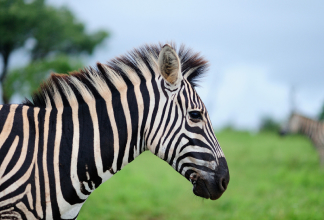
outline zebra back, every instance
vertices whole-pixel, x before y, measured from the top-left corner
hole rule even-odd
[[[324,166],[324,122],[318,121],[304,116],[300,114],[294,113],[292,113],[287,124],[284,125],[280,132],[281,135],[285,135],[291,133],[295,134],[298,133],[305,135],[309,137],[318,153],[321,165]]]

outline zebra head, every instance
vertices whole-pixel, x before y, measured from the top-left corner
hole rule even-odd
[[[283,136],[289,134],[287,133],[292,133],[294,134],[299,132],[301,124],[301,116],[295,113],[292,113],[289,118],[288,122],[283,125],[280,130],[280,135]]]
[[[150,151],[162,159],[166,161],[177,171],[190,181],[193,185],[193,191],[195,195],[205,198],[214,200],[219,198],[226,189],[229,182],[229,173],[227,163],[223,153],[216,138],[206,109],[202,101],[194,89],[194,84],[190,79],[191,75],[198,67],[191,69],[186,65],[186,61],[183,55],[179,56],[171,46],[167,44],[162,47],[157,62],[159,73],[157,83],[160,90],[160,100],[157,115],[162,119],[157,121],[151,134],[147,139],[147,146]]]

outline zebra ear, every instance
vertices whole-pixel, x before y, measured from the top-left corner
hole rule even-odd
[[[182,80],[181,67],[180,60],[177,54],[173,48],[168,44],[165,44],[162,48],[162,49],[159,55],[158,62],[159,69],[162,76],[166,81],[173,85],[175,85],[180,81]]]

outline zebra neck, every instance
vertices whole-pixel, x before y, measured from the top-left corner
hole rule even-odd
[[[76,167],[79,178],[96,187],[102,182],[108,179],[136,157],[143,151],[140,140],[142,135],[140,134],[138,123],[134,123],[133,117],[129,110],[125,110],[121,102],[115,102],[108,104],[103,100],[96,100],[91,104],[84,104],[77,107],[69,108],[65,108],[62,112],[62,127],[61,150],[66,155],[71,155],[71,168]]]
[[[320,125],[320,123],[316,121],[306,118],[303,118],[301,124],[300,131],[301,133],[306,135],[310,138],[312,139],[312,138],[315,134],[315,133]]]
[[[70,218],[75,217],[88,196],[102,183],[108,179],[130,162],[144,150],[142,134],[143,128],[133,119],[138,116],[124,109],[125,105],[121,99],[117,100],[113,98],[112,102],[108,103],[104,100],[96,100],[71,107],[67,107],[55,109],[43,109],[41,110],[44,123],[41,127],[44,138],[44,143],[48,143],[46,147],[47,155],[48,160],[53,158],[53,164],[45,167],[48,172],[48,176],[53,176],[55,180],[55,184],[48,185],[50,192],[56,192],[59,212],[65,217]],[[128,108],[135,110],[135,106],[129,106]]]

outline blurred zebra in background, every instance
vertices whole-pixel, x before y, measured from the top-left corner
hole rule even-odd
[[[227,187],[229,180],[229,172],[224,155],[215,136],[206,108],[194,88],[197,79],[206,69],[207,62],[200,56],[183,47],[177,53],[170,45],[148,46],[132,51],[128,55],[117,58],[106,64],[97,63],[97,68],[89,68],[70,75],[53,75],[40,89],[31,102],[27,100],[24,104],[0,105],[0,219],[75,219],[88,196],[102,183],[107,180],[145,150],[149,150],[168,163],[193,184],[193,191],[196,195],[214,200],[220,197]]]
[[[324,124],[323,122],[314,120],[301,115],[296,113],[292,113],[287,124],[283,126],[283,127],[280,132],[281,135],[285,135],[288,133],[300,133],[305,135],[309,137],[311,140],[313,144],[319,155],[320,164],[323,168],[324,164]]]

